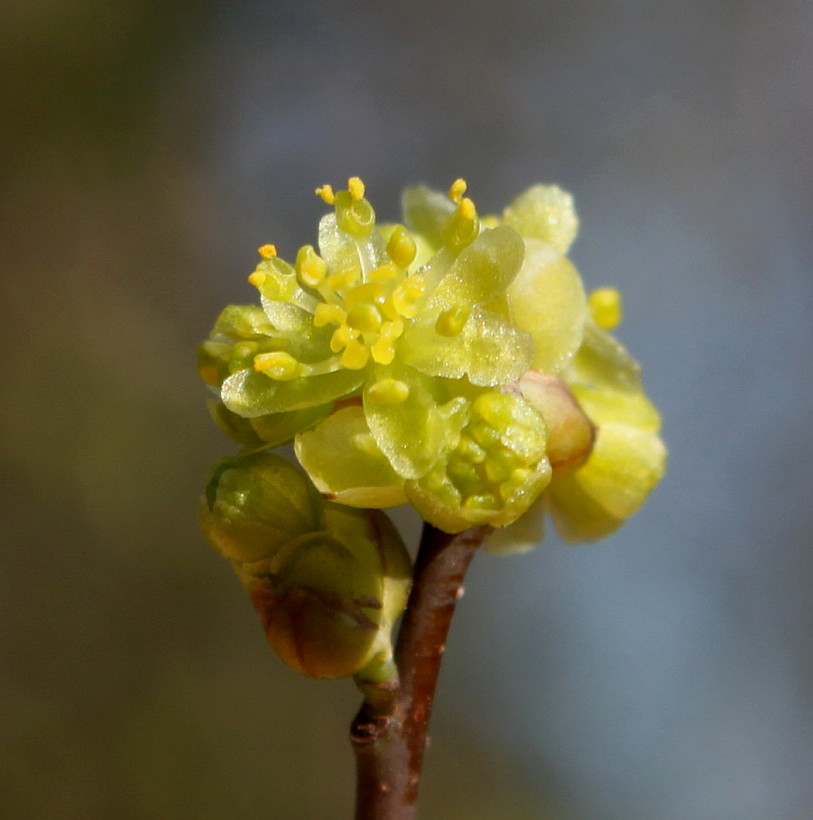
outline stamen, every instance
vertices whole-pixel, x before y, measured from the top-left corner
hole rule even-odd
[[[352,177],[348,179],[348,189],[351,195],[354,200],[359,200],[364,197],[365,191],[365,186],[362,180],[358,177]]]
[[[460,334],[468,319],[470,314],[469,308],[464,305],[455,305],[455,306],[442,312],[439,316],[435,324],[436,332],[440,335],[447,337],[454,337]]]
[[[390,236],[386,249],[388,254],[395,264],[402,268],[406,268],[414,261],[417,249],[415,241],[411,234],[402,225],[397,225]]]
[[[344,367],[351,370],[359,370],[365,367],[369,360],[370,356],[370,351],[355,339],[349,339],[341,357],[341,362]]]
[[[465,180],[461,178],[457,178],[452,184],[448,193],[450,199],[455,203],[459,203],[468,186]]]
[[[293,379],[301,374],[301,364],[288,353],[280,351],[271,352],[258,354],[254,359],[254,367],[255,371],[262,372],[269,376],[274,380],[285,381]]]
[[[259,254],[265,259],[270,259],[277,256],[277,252],[276,247],[272,244],[265,244],[258,249]]]
[[[298,277],[301,283],[309,287],[316,287],[322,282],[326,274],[328,267],[325,261],[320,257],[316,253],[313,247],[309,245],[305,245],[300,248],[295,263],[295,269]]]
[[[473,220],[476,215],[476,208],[473,201],[467,197],[460,200],[458,210],[461,216],[462,217],[467,220]]]
[[[367,395],[373,402],[381,404],[399,404],[406,400],[409,394],[409,386],[404,382],[390,378],[385,378],[374,383],[368,390]]]
[[[313,323],[315,327],[320,328],[330,324],[334,324],[341,325],[345,320],[347,314],[340,306],[333,304],[321,303],[317,305],[314,315]]]
[[[248,278],[248,282],[256,288],[260,288],[265,282],[267,278],[266,272],[259,270],[255,270]]]
[[[321,198],[327,205],[333,205],[335,201],[335,195],[331,185],[327,184],[315,189],[315,194]]]
[[[602,328],[609,331],[615,329],[620,323],[622,319],[622,300],[619,291],[613,288],[601,288],[590,293],[588,297],[588,306],[595,322]]]
[[[381,314],[375,306],[369,303],[361,302],[353,306],[348,313],[346,321],[348,326],[364,333],[371,333],[376,331],[382,326],[382,321]]]
[[[331,352],[338,353],[345,349],[351,342],[355,342],[360,334],[357,330],[352,329],[344,324],[336,329],[331,338],[330,344]]]

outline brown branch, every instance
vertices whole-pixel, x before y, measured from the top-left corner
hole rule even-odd
[[[478,527],[456,534],[447,534],[425,523],[414,571],[413,586],[396,647],[396,655],[400,684],[393,697],[385,701],[386,708],[377,708],[368,701],[363,704],[351,727],[351,738],[357,761],[357,793],[356,820],[412,820],[415,816],[423,757],[428,738],[427,732],[436,685],[449,629],[456,605],[462,594],[465,574],[476,551],[491,531],[491,527]]]

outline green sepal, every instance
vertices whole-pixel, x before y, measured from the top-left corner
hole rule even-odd
[[[363,508],[382,508],[406,504],[402,478],[395,472],[386,456],[381,451],[368,427],[362,406],[358,404],[338,409],[311,430],[297,434],[295,442],[295,454],[317,488],[323,495],[342,504]]]
[[[247,368],[236,372],[223,382],[221,393],[224,404],[232,411],[243,417],[250,418],[271,414],[317,407],[331,403],[357,390],[364,380],[364,372],[343,369],[321,375],[296,378],[289,381],[275,381],[265,374]]]

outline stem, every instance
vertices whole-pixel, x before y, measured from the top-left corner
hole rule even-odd
[[[402,624],[395,653],[400,685],[384,709],[365,700],[351,727],[351,738],[357,762],[357,793],[356,820],[410,820],[415,817],[422,762],[428,739],[427,731],[439,672],[448,632],[457,602],[462,595],[465,575],[475,553],[491,531],[490,526],[478,527],[456,534],[445,533],[425,523],[414,571],[413,586]]]

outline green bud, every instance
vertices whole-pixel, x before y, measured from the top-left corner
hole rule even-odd
[[[448,532],[456,532],[478,525],[506,526],[516,520],[533,502],[550,480],[551,468],[546,455],[545,425],[541,416],[523,397],[497,391],[485,391],[472,402],[468,419],[455,444],[422,478],[405,482],[406,495],[423,519]]]
[[[396,530],[383,513],[376,511],[361,511],[327,503],[325,510],[325,530],[313,533],[290,544],[271,561],[240,568],[240,574],[260,615],[269,643],[285,663],[298,672],[315,678],[336,678],[357,675],[366,683],[384,682],[394,676],[391,633],[394,623],[405,607],[411,579],[411,569],[408,554]]]
[[[215,465],[201,505],[201,523],[207,538],[223,556],[237,562],[252,562],[271,557],[280,547],[297,538],[320,529],[320,497],[305,476],[297,468],[281,457],[264,451],[246,456],[222,459]]]

